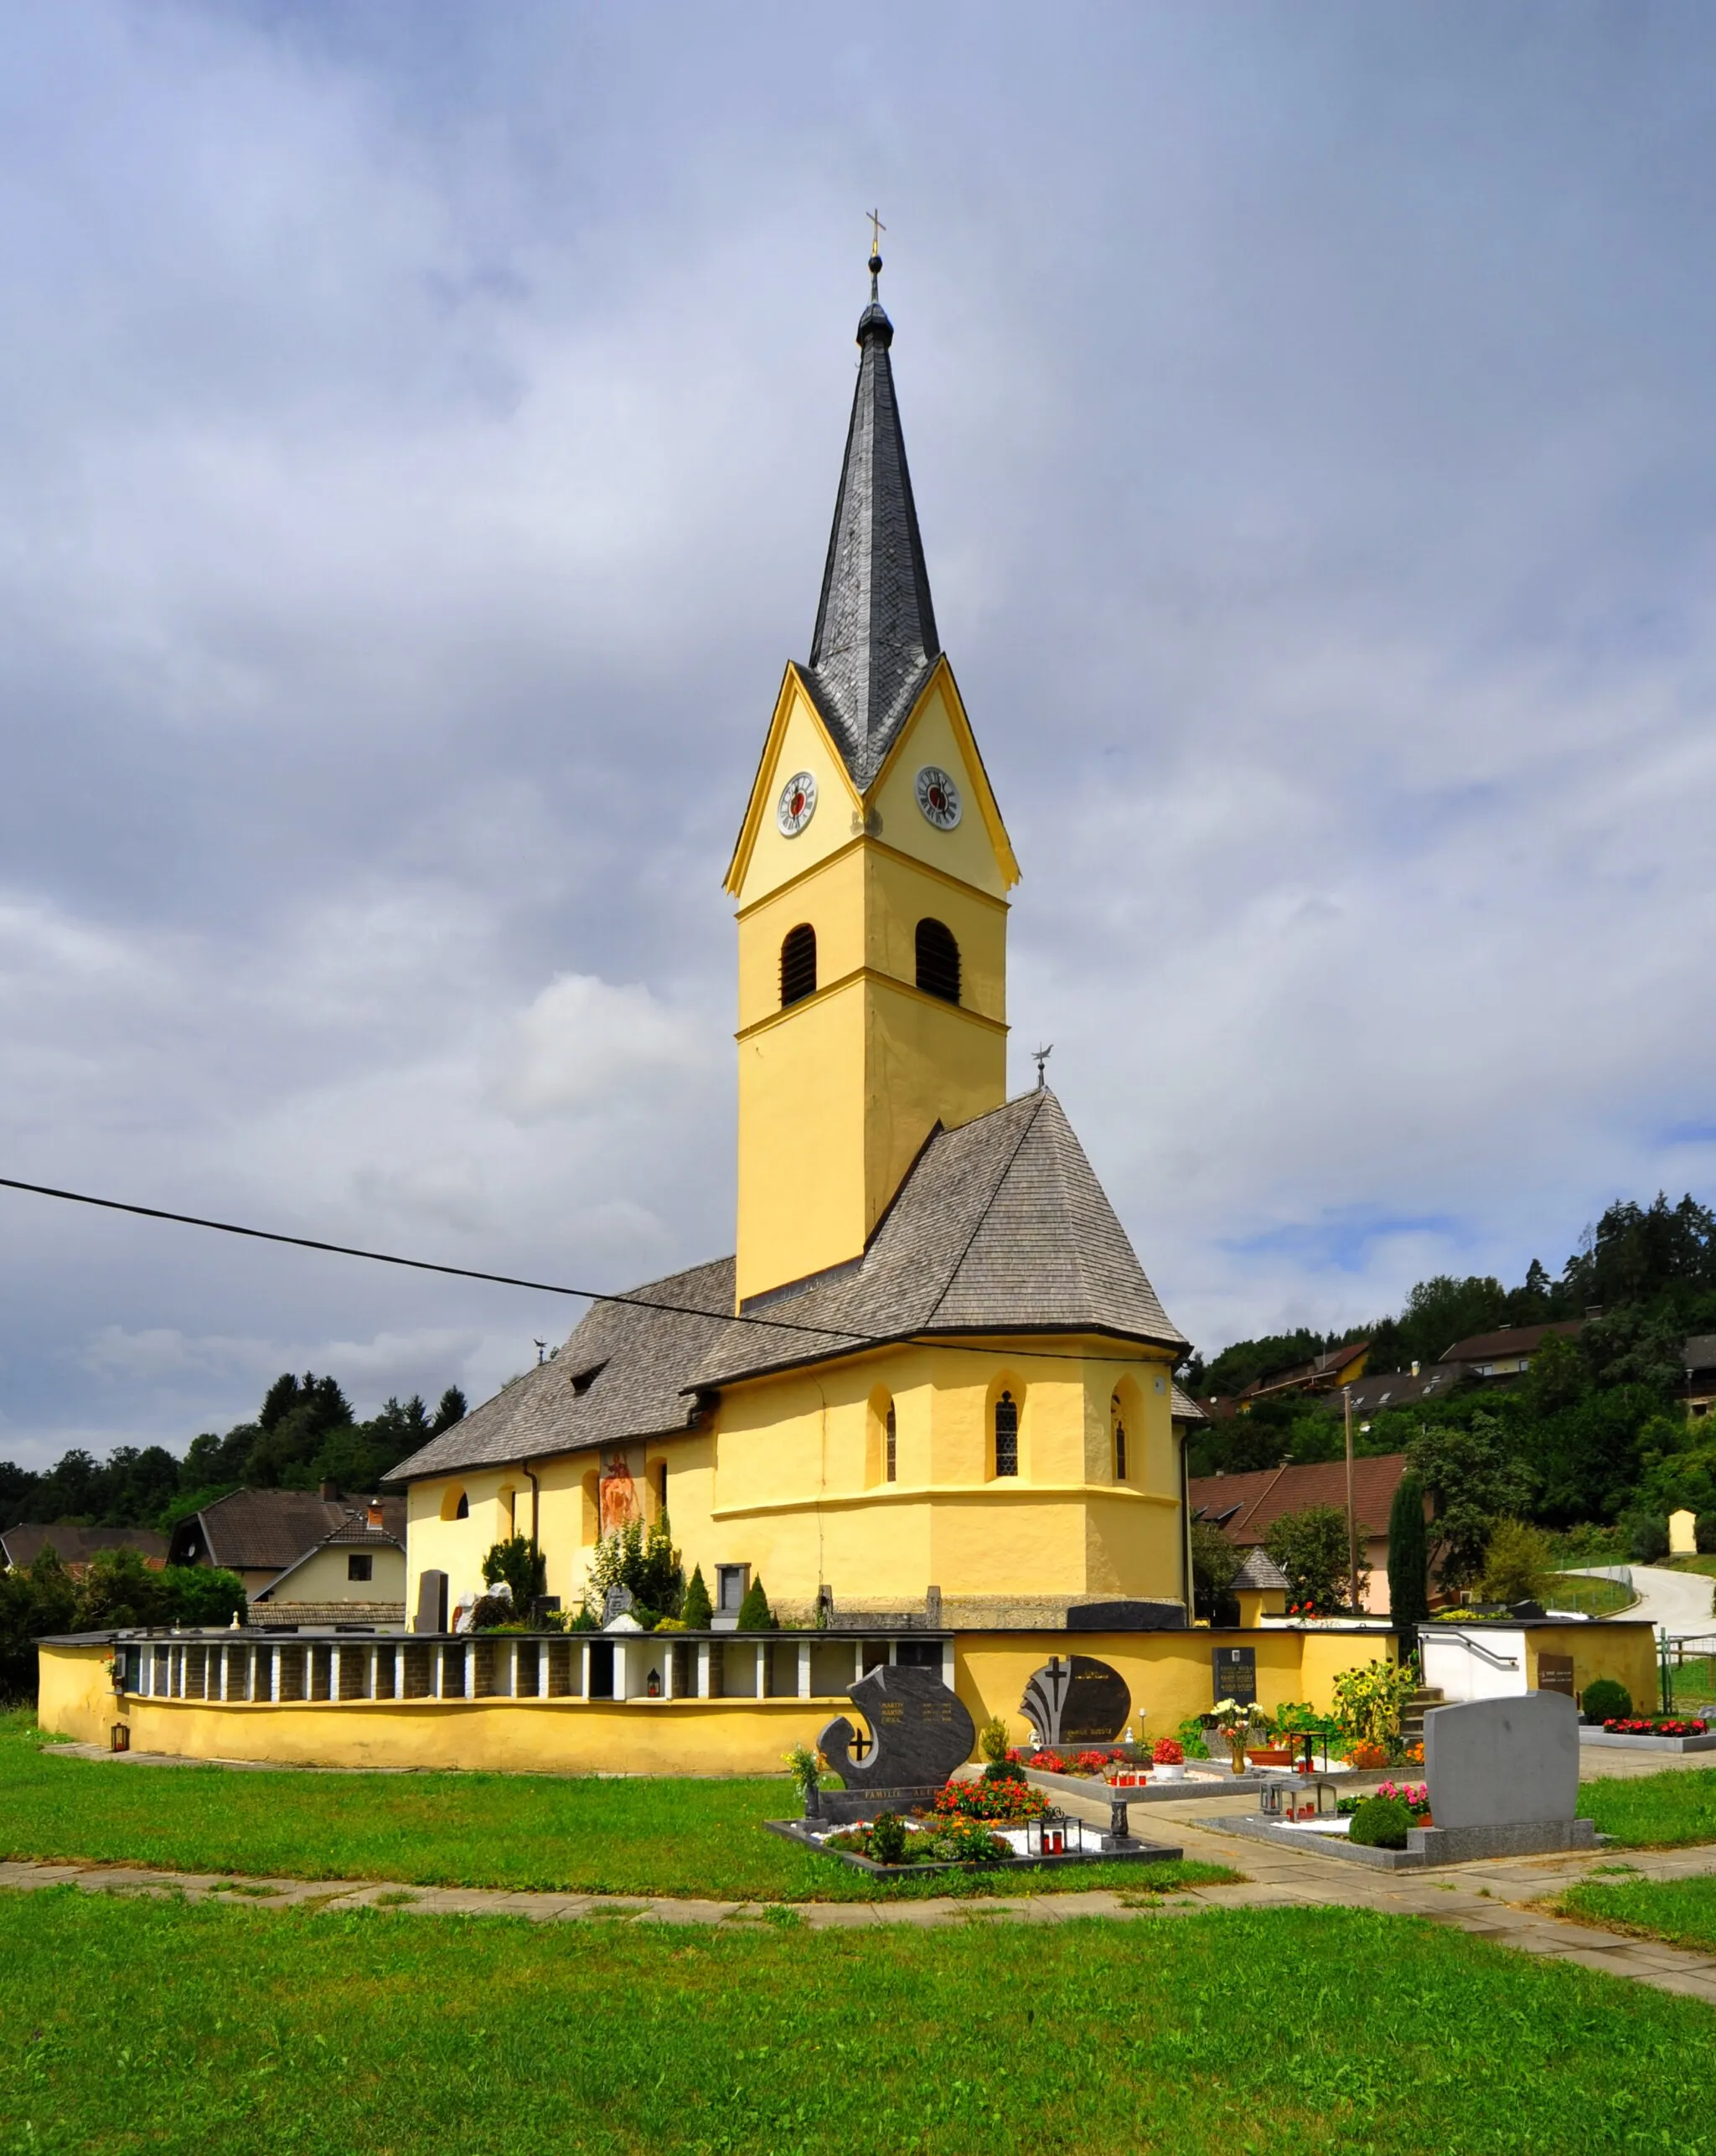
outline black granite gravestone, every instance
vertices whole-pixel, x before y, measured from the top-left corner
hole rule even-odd
[[[1558,1692],[1570,1698],[1574,1696],[1574,1664],[1573,1656],[1543,1652],[1538,1657],[1538,1689],[1547,1692]]]
[[[1257,1699],[1256,1650],[1250,1647],[1220,1647],[1212,1650],[1213,1698],[1217,1703],[1228,1698],[1241,1705],[1253,1705]]]
[[[1039,1743],[1046,1746],[1098,1745],[1112,1742],[1125,1724],[1131,1710],[1130,1693],[1123,1678],[1109,1664],[1092,1657],[1074,1655],[1068,1658],[1053,1657],[1028,1679],[1020,1711],[1036,1730]]]
[[[824,1793],[826,1816],[843,1821],[867,1815],[876,1808],[903,1809],[928,1800],[969,1756],[974,1742],[975,1727],[965,1706],[935,1672],[923,1668],[883,1665],[848,1688],[848,1696],[867,1720],[874,1739],[861,1762],[856,1755],[857,1729],[844,1715],[826,1724],[818,1738],[818,1747],[845,1784],[845,1791]]]

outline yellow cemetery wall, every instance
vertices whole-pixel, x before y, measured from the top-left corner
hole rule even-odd
[[[39,1688],[36,1721],[44,1731],[78,1741],[106,1745],[112,1724],[127,1719],[112,1689],[112,1649],[106,1645],[40,1647],[38,1651]]]
[[[1626,1687],[1640,1714],[1655,1712],[1659,1690],[1654,1629],[1648,1622],[1621,1621],[1557,1626],[1532,1626],[1526,1633],[1529,1686],[1539,1689],[1538,1662],[1543,1653],[1573,1657],[1575,1693],[1601,1677],[1615,1679]]]

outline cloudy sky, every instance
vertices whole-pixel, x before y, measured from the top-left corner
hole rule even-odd
[[[850,396],[871,202],[881,208],[897,380],[940,624],[1026,870],[1013,917],[1014,1087],[1048,1038],[1053,1078],[1171,1314],[1206,1350],[1249,1331],[1374,1316],[1428,1271],[1555,1265],[1614,1195],[1716,1192],[1716,20],[1696,5],[695,6],[59,0],[0,21],[0,1173],[565,1282],[618,1287],[731,1248],[733,928],[719,884],[784,659],[806,655]],[[245,1415],[282,1367],[333,1370],[365,1412],[391,1391],[487,1390],[567,1328],[576,1305],[242,1244],[0,1192],[0,1457],[189,1437]]]

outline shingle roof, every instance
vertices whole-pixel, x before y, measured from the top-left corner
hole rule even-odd
[[[867,788],[917,699],[940,649],[888,356],[894,331],[876,297],[873,275],[871,302],[861,318],[856,336],[862,354],[809,667],[802,674],[858,788]]]
[[[912,1168],[861,1261],[789,1294],[771,1296],[752,1321],[733,1319],[734,1262],[727,1259],[631,1290],[633,1297],[597,1305],[560,1351],[391,1471],[390,1482],[535,1457],[683,1429],[692,1421],[696,1396],[749,1376],[828,1359],[872,1340],[977,1332],[1086,1331],[1183,1349],[1052,1092],[1039,1088],[956,1130],[935,1134]],[[649,1306],[689,1305],[689,1316]],[[1179,1394],[1175,1414],[1197,1412]]]
[[[49,1524],[21,1523],[0,1533],[0,1562],[21,1569],[29,1566],[44,1547],[51,1544],[61,1562],[68,1565],[88,1563],[98,1551],[126,1548],[137,1549],[146,1559],[165,1560],[168,1538],[157,1531],[136,1528],[90,1528],[64,1521]]]
[[[1259,1545],[1250,1548],[1230,1583],[1230,1589],[1255,1591],[1285,1590],[1289,1585],[1286,1575]]]
[[[1278,1517],[1317,1505],[1346,1506],[1345,1461],[1334,1461],[1191,1479],[1188,1486],[1191,1509],[1220,1525],[1229,1541],[1246,1544],[1261,1543],[1268,1528]],[[1359,1525],[1374,1536],[1386,1533],[1394,1495],[1406,1469],[1406,1455],[1396,1454],[1354,1461],[1354,1512]]]
[[[175,1528],[172,1544],[175,1559],[201,1559],[205,1554],[214,1565],[240,1571],[268,1570],[277,1574],[293,1565],[334,1532],[364,1522],[364,1501],[343,1497],[326,1498],[308,1491],[246,1489],[218,1500]],[[403,1544],[406,1523],[403,1497],[383,1497],[384,1533]]]
[[[1505,1328],[1468,1337],[1452,1344],[1440,1358],[1443,1362],[1486,1361],[1498,1357],[1534,1353],[1547,1336],[1553,1334],[1572,1339],[1583,1330],[1584,1320],[1571,1320],[1521,1327]]]
[[[1688,1337],[1683,1345],[1683,1367],[1694,1371],[1703,1371],[1716,1368],[1716,1333]]]
[[[1171,1388],[1171,1419],[1176,1421],[1207,1422],[1209,1419],[1202,1407],[1186,1393],[1176,1382]]]
[[[1350,1393],[1352,1409],[1355,1415],[1414,1404],[1447,1393],[1468,1376],[1467,1366],[1460,1362],[1432,1364],[1415,1373],[1409,1371],[1380,1373],[1352,1381],[1350,1386],[1325,1397],[1322,1404],[1330,1414],[1341,1414],[1344,1410],[1343,1393]]]
[[[706,1387],[840,1352],[857,1339],[972,1332],[1098,1331],[1182,1349],[1187,1344],[1163,1311],[1053,1092],[1040,1088],[957,1130],[935,1134],[912,1169],[860,1264],[789,1296],[771,1297],[762,1315],[787,1317],[797,1331],[748,1323],[731,1325],[696,1376]]]
[[[536,1366],[390,1472],[389,1482],[522,1460],[686,1428],[692,1419],[695,1402],[686,1394],[698,1366],[731,1320],[735,1295],[734,1261],[728,1257],[643,1285],[629,1292],[638,1301],[620,1299],[596,1304],[556,1357]],[[677,1311],[650,1305],[680,1305]]]

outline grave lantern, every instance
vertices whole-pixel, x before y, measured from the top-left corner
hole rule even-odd
[[[646,1682],[646,1695],[650,1698],[659,1698],[662,1694],[662,1681],[660,1671],[657,1668],[653,1668],[649,1672]]]
[[[1259,1792],[1259,1809],[1262,1816],[1279,1824],[1300,1824],[1336,1815],[1338,1801],[1335,1783],[1321,1776],[1273,1775],[1266,1779]]]
[[[1052,1809],[1040,1817],[1028,1820],[1026,1826],[1026,1854],[1035,1857],[1057,1856],[1078,1853],[1083,1847],[1081,1823],[1057,1809]]]

